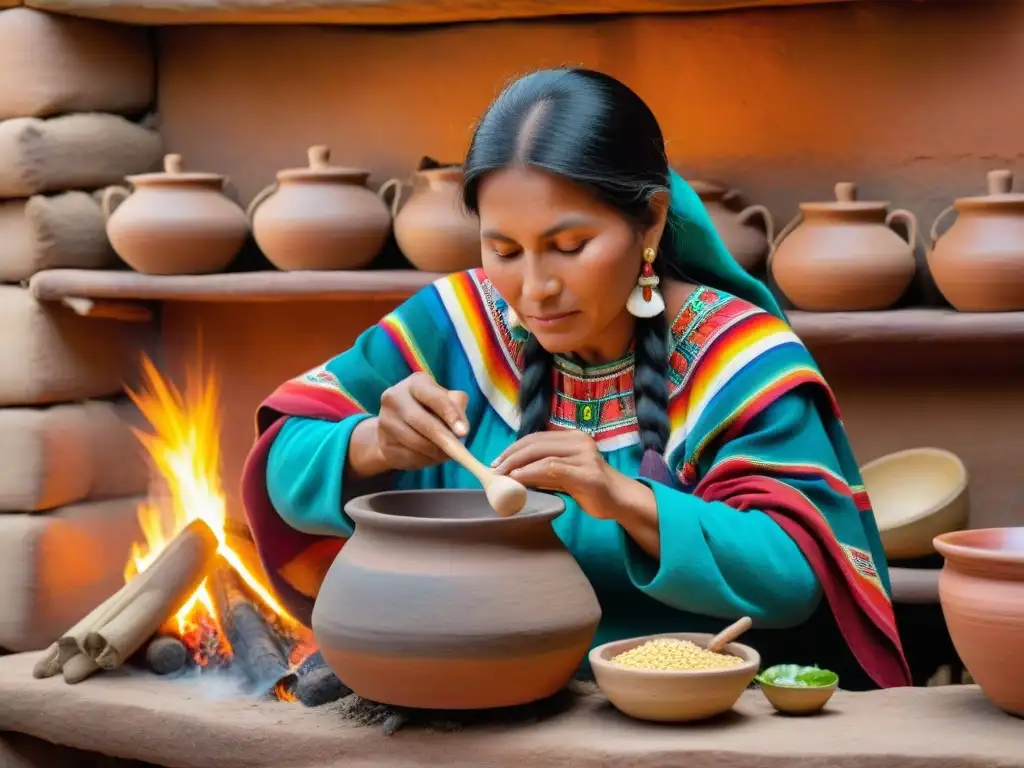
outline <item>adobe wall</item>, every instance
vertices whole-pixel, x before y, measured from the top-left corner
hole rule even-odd
[[[1018,74],[1024,67],[1024,5],[1012,3],[915,3],[889,2],[726,13],[577,21],[505,23],[375,31],[340,27],[192,27],[160,30],[160,108],[167,147],[184,154],[189,167],[228,173],[246,201],[273,178],[274,171],[303,163],[307,144],[330,143],[336,162],[371,168],[374,182],[409,173],[423,154],[455,162],[464,152],[474,120],[504,81],[533,67],[584,64],[623,78],[649,102],[662,123],[676,165],[689,177],[721,178],[771,208],[781,226],[795,213],[797,201],[827,198],[836,180],[859,181],[863,198],[885,198],[920,215],[923,232],[954,196],[981,192],[987,169],[1014,165],[1024,146],[1024,110]],[[976,524],[1011,519],[1018,504],[1016,452],[1024,422],[1019,396],[1024,374],[991,362],[1005,351],[908,345],[880,350],[868,348],[822,350],[819,359],[836,389],[860,462],[899,448],[928,444],[947,446],[968,459]],[[190,330],[201,323],[208,354],[223,355],[226,481],[232,490],[252,436],[254,407],[275,384],[343,349],[360,330],[389,309],[387,304],[341,302],[332,304],[230,305],[167,304],[164,309],[165,346],[177,366],[192,353]]]

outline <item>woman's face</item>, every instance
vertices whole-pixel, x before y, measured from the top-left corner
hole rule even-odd
[[[633,320],[624,307],[641,271],[643,247],[655,246],[660,238],[663,222],[642,233],[616,210],[605,205],[568,180],[526,167],[517,166],[492,173],[481,184],[478,196],[484,269],[498,292],[515,309],[521,321],[546,350],[555,353],[576,353],[592,361],[612,359],[624,353],[633,332]]]

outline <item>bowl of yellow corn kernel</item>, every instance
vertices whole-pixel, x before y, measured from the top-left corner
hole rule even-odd
[[[596,647],[590,651],[589,658],[597,683],[614,707],[625,714],[638,719],[661,722],[682,722],[706,719],[729,711],[752,681],[760,665],[760,656],[754,648],[735,642],[727,644],[720,652],[709,651],[706,646],[714,636],[703,632],[654,635],[612,642]]]

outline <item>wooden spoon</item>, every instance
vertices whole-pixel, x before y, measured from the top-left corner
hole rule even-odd
[[[429,438],[448,455],[477,478],[485,491],[488,502],[499,516],[508,517],[516,514],[524,508],[527,500],[527,490],[521,483],[509,477],[497,474],[474,457],[460,440],[440,423]]]
[[[707,645],[707,650],[715,652],[719,652],[724,646],[734,641],[752,626],[752,619],[749,617],[742,617],[724,629],[710,640]]]

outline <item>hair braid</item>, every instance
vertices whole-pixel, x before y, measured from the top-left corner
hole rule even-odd
[[[651,318],[641,318],[637,320],[635,330],[635,352],[634,399],[641,442],[645,450],[651,450],[660,455],[664,454],[669,435],[667,370],[668,366],[668,345],[666,317],[663,313]]]
[[[518,438],[534,433],[546,430],[550,419],[553,394],[552,367],[553,363],[553,355],[542,347],[537,338],[532,335],[524,342],[523,353],[523,373],[519,388],[518,406],[521,416]]]

